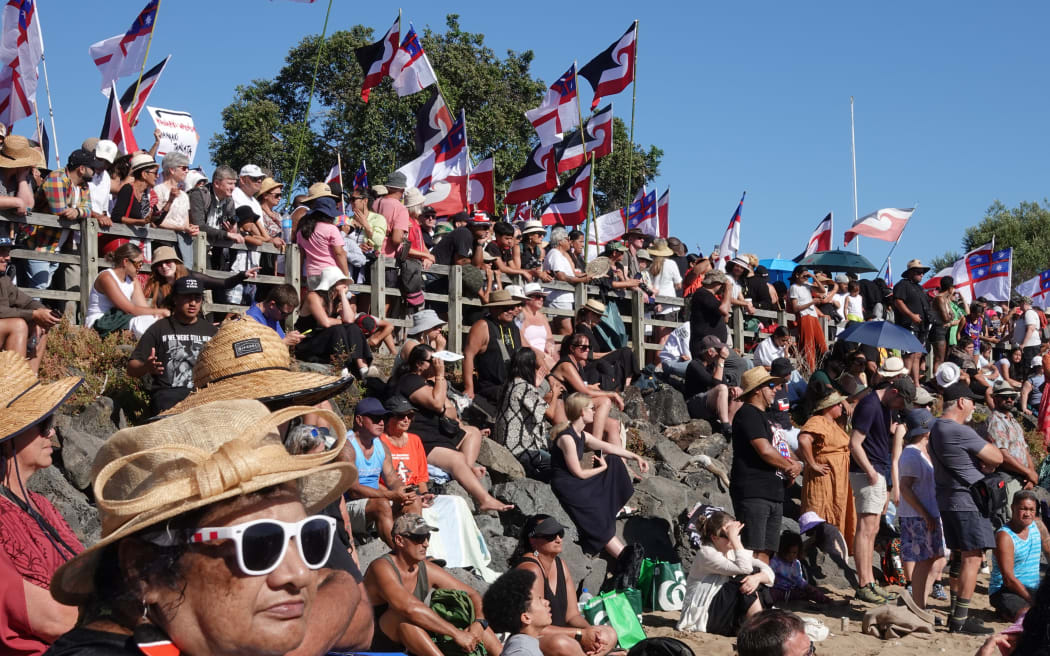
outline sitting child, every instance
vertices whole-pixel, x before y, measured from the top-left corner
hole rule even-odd
[[[802,545],[802,539],[800,535],[789,531],[784,531],[781,536],[778,553],[773,556],[770,565],[776,575],[771,595],[775,603],[780,603],[792,600],[803,599],[824,604],[835,603],[822,590],[807,582],[803,575],[801,563],[799,559]]]

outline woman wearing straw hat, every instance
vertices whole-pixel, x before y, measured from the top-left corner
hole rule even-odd
[[[0,209],[12,210],[22,217],[35,205],[31,183],[33,169],[45,166],[39,151],[32,147],[25,137],[18,135],[10,135],[3,142],[3,146],[0,150],[0,182],[3,186],[3,193],[0,193]]]
[[[259,271],[258,267],[239,272],[224,278],[213,277],[202,273],[190,271],[173,247],[163,246],[154,250],[150,275],[144,287],[144,296],[154,308],[166,307],[171,294],[172,286],[177,278],[192,277],[201,282],[205,289],[216,291],[226,291],[244,282],[246,278],[254,278]]]
[[[126,225],[137,226],[147,225],[163,216],[163,209],[153,206],[150,201],[150,192],[156,183],[159,166],[150,154],[144,153],[135,153],[130,160],[130,171],[131,181],[123,185],[117,193],[112,214],[113,219]]]
[[[336,460],[345,442],[346,429],[338,415],[324,411],[325,419],[333,423],[336,442],[331,450],[292,456],[281,442],[281,426],[316,409],[295,406],[271,413],[258,401],[242,400],[204,405],[175,417],[117,432],[103,446],[94,460],[94,491],[102,523],[102,539],[60,568],[52,579],[51,592],[59,602],[80,606],[81,624],[59,639],[51,650],[55,655],[165,653],[282,655],[309,644],[309,653],[324,653],[350,620],[350,611],[320,625],[317,608],[333,586],[319,588],[335,537],[336,520],[318,512],[341,495],[357,477],[353,464]]]
[[[346,272],[334,266],[328,266],[323,270],[311,290],[303,300],[295,327],[305,338],[296,346],[296,356],[311,362],[330,362],[332,357],[338,355],[345,356],[344,366],[356,376],[363,379],[372,361],[371,349],[360,328],[355,322],[357,316],[347,297],[349,281]]]
[[[76,608],[55,601],[47,590],[53,575],[62,564],[82,551],[82,546],[62,516],[44,496],[28,491],[26,484],[35,472],[51,465],[54,413],[82,382],[81,378],[65,378],[50,384],[41,384],[24,359],[11,351],[0,353],[0,421],[0,589],[5,591],[0,597],[0,654],[40,654],[59,636],[73,627],[77,618]]]
[[[849,476],[850,450],[850,437],[842,427],[847,418],[847,398],[837,392],[833,392],[816,403],[813,413],[800,430],[798,441],[800,454],[806,466],[803,477],[801,504],[801,512],[814,512],[839,529],[842,535],[853,536],[856,530],[856,513]]]

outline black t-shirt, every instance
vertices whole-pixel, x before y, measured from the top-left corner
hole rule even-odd
[[[702,351],[701,340],[708,335],[713,335],[724,342],[728,340],[728,329],[725,319],[720,310],[721,303],[717,297],[707,289],[701,288],[694,293],[691,300],[690,313],[690,352],[696,355]]]
[[[413,402],[416,412],[411,424],[409,430],[424,439],[440,437],[439,420],[440,415],[432,409],[421,406]],[[406,374],[399,379],[396,384],[396,391],[411,402],[411,395],[420,389],[428,385],[427,381],[421,376],[417,374]]]
[[[134,191],[133,185],[129,183],[120,189],[117,195],[113,209],[112,219],[121,221],[125,218],[138,219],[143,219],[148,217],[150,213],[149,196],[148,189],[139,199],[133,196]]]
[[[149,359],[151,350],[155,349],[157,357],[164,366],[164,373],[159,376],[153,376],[150,391],[153,407],[155,411],[166,410],[188,396],[194,386],[193,369],[205,344],[216,334],[217,328],[206,320],[199,318],[192,324],[183,324],[173,317],[168,317],[159,320],[148,328],[132,353],[131,359],[145,362]]]
[[[906,307],[919,316],[922,323],[928,321],[930,317],[928,296],[921,286],[910,280],[903,279],[894,286],[893,293],[895,300],[902,300]],[[909,316],[899,310],[895,315],[895,324],[909,328],[919,328],[923,326],[914,326]]]
[[[792,429],[792,423],[790,413],[790,406],[789,395],[785,385],[781,385],[775,392],[775,396],[773,402],[766,411],[766,416],[775,424],[785,429]]]
[[[141,656],[142,652],[138,648],[132,635],[126,635],[77,627],[62,635],[54,642],[46,653],[49,656]]]
[[[866,434],[862,447],[872,467],[886,478],[887,486],[891,487],[892,438],[889,431],[891,412],[881,402],[877,393],[869,393],[857,405],[852,418],[853,429]],[[851,457],[850,471],[859,473],[863,471]]]
[[[730,494],[733,499],[760,498],[776,502],[783,502],[784,481],[777,475],[778,469],[762,459],[751,443],[755,439],[763,439],[769,441],[771,448],[773,434],[769,420],[761,410],[749,403],[745,403],[735,414],[732,424],[733,459],[730,475]]]
[[[488,242],[485,248],[486,252],[501,260],[506,264],[511,264],[513,260],[513,251],[510,249],[502,249],[495,240]]]
[[[711,373],[709,366],[699,359],[695,358],[688,362],[686,370],[685,381],[685,395],[687,399],[699,393],[706,392],[718,384],[722,383],[722,380],[714,377]]]
[[[438,264],[449,266],[454,265],[454,257],[469,258],[473,255],[474,241],[472,232],[467,227],[462,227],[453,230],[442,237],[431,250]]]
[[[729,356],[724,362],[722,379],[729,387],[740,386],[743,374],[748,368],[746,361],[734,351],[730,349]]]

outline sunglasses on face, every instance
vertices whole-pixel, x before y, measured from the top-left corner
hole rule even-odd
[[[536,538],[549,542],[553,541],[559,538],[564,538],[564,530],[561,530],[556,533],[549,535],[537,535]]]
[[[589,344],[575,344],[571,346],[573,347],[571,348],[578,349],[587,349],[589,348]]]
[[[407,413],[402,413],[394,415],[397,420],[400,421],[408,419],[413,419],[415,412],[409,412]]]
[[[421,545],[428,542],[430,537],[428,533],[425,535],[404,535],[403,537],[418,545]]]
[[[283,560],[287,552],[289,540],[294,538],[302,561],[311,569],[319,569],[326,561],[332,547],[336,524],[335,518],[315,514],[298,522],[290,523],[272,519],[260,519],[228,527],[212,527],[200,528],[191,535],[191,543],[201,543],[227,539],[233,540],[237,556],[237,564],[243,574],[251,576],[262,576],[273,572]]]
[[[40,435],[46,436],[50,434],[54,427],[55,419],[54,415],[49,415],[48,417],[40,421],[36,425]]]
[[[251,181],[256,182],[261,182],[265,179],[264,175],[259,177],[253,177],[249,178]]]

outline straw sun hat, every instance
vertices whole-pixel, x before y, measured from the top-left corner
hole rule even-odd
[[[345,443],[346,428],[337,413],[312,407],[294,406],[272,413],[258,401],[242,400],[209,404],[156,422],[117,431],[100,449],[92,466],[93,489],[101,521],[102,539],[55,571],[51,584],[52,595],[63,604],[78,605],[93,593],[94,576],[105,547],[127,536],[193,510],[287,482],[302,480],[300,494],[307,513],[314,513],[339,497],[357,478],[356,468],[348,462],[334,462]],[[290,455],[281,441],[278,426],[294,418],[315,412],[330,422],[337,440],[333,448],[316,454]]]
[[[24,358],[13,351],[2,351],[0,355],[0,370],[3,374],[0,378],[0,442],[4,442],[52,414],[77,388],[84,380],[79,377],[68,377],[49,384],[42,384],[33,372]]]
[[[238,399],[256,399],[264,403],[287,405],[291,404],[312,405],[337,394],[352,383],[353,377],[342,378],[318,373],[292,370],[288,348],[274,330],[251,319],[232,319],[225,322],[202,350],[194,371],[195,392],[163,414],[177,414],[206,403]]]
[[[4,140],[2,149],[0,149],[0,168],[41,167],[45,166],[41,153],[31,145],[28,139],[19,135],[11,135]]]

